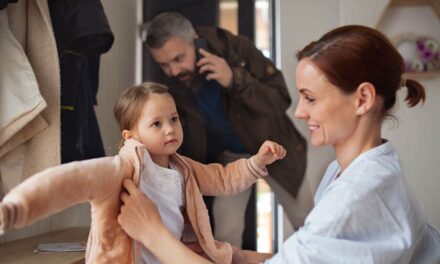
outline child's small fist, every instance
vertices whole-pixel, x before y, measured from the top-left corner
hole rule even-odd
[[[267,140],[263,143],[258,152],[255,156],[257,161],[258,165],[262,168],[273,163],[276,160],[282,159],[286,156],[286,151],[284,147],[277,143],[272,141]]]

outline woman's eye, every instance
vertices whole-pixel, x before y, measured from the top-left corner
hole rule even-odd
[[[179,117],[175,116],[177,117],[172,117],[171,120],[172,123],[175,123],[179,121]]]
[[[308,103],[312,103],[315,102],[315,98],[309,96],[305,96],[305,98]]]

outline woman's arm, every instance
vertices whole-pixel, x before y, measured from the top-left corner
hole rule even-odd
[[[127,179],[122,182],[126,192],[121,193],[121,199],[123,203],[118,219],[119,224],[130,237],[140,242],[152,252],[163,263],[199,263],[201,264],[210,262],[189,249],[169,232],[163,224],[159,213],[155,204],[144,194],[138,190],[132,180]]]
[[[241,255],[247,260],[243,263],[250,264],[258,264],[262,263],[267,259],[271,258],[274,255],[270,253],[261,253],[253,251],[247,250],[241,250]]]
[[[132,238],[142,243],[147,248],[163,263],[169,263],[198,264],[211,263],[206,259],[195,253],[173,236],[166,228],[163,224],[159,213],[155,204],[144,194],[137,188],[131,179],[124,179],[123,184],[126,191],[121,194],[121,199],[123,203],[121,207],[121,211],[118,217],[118,222],[127,234]],[[232,263],[237,264],[253,264],[261,263],[272,256],[272,254],[263,253],[259,253],[247,250],[241,250],[234,248],[234,255]]]

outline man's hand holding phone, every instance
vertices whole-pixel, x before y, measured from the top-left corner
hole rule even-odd
[[[199,74],[206,74],[206,80],[216,80],[223,88],[228,88],[232,85],[233,73],[231,68],[225,60],[221,57],[215,55],[209,52],[202,48],[198,48],[197,52],[200,53],[201,57],[196,63],[197,69],[198,67]]]

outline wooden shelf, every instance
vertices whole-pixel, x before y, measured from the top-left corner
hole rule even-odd
[[[428,0],[392,0],[390,3],[391,6],[410,6],[427,5],[431,5],[433,1],[434,2],[436,1]]]
[[[33,253],[39,243],[56,243],[79,242],[86,242],[90,228],[78,227],[76,228],[71,228],[35,236],[10,242],[0,243],[0,263],[17,263],[24,264],[28,263],[37,264],[79,264],[85,262],[85,252],[47,252]]]
[[[415,73],[417,72],[411,73],[413,72],[408,72],[404,73],[404,77],[410,79],[418,80],[423,79],[429,79],[438,78],[440,75],[440,70],[436,70],[438,71],[421,72]]]

